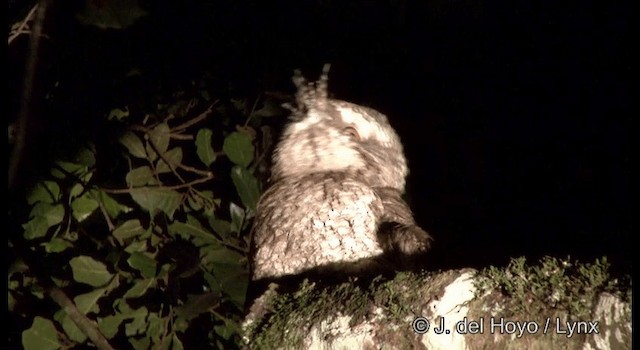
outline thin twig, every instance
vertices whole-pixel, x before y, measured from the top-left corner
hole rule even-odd
[[[16,180],[19,176],[21,164],[27,147],[27,128],[30,124],[31,110],[34,100],[33,95],[33,91],[37,74],[40,40],[42,36],[44,23],[48,5],[50,0],[40,0],[37,7],[37,13],[34,20],[30,43],[29,51],[25,68],[25,74],[19,112],[16,124],[16,132],[15,141],[9,162],[8,175],[8,188],[10,189],[14,187]]]
[[[103,215],[108,226],[110,232],[112,232],[115,228],[115,227],[110,218],[102,201],[99,200],[98,202],[100,210]]]
[[[252,117],[254,113],[258,103],[262,95],[261,92],[255,100],[252,108],[244,124],[244,127],[248,127],[247,126]]]
[[[221,244],[227,247],[235,250],[241,253],[247,253],[247,250],[234,244],[226,242],[227,241],[221,241]]]
[[[177,172],[174,167],[165,156],[164,153],[159,151],[159,150],[150,137],[150,142],[149,142],[156,153],[167,165],[172,173],[181,181],[179,182],[185,183],[185,181]],[[155,167],[154,168],[154,172],[157,174]],[[152,166],[153,168],[153,164],[151,164]]]
[[[9,36],[8,41],[8,45],[19,36],[24,33],[26,34],[30,32],[29,30],[25,30],[28,26],[29,21],[31,21],[37,9],[39,4],[35,4],[31,9],[27,15],[23,20],[18,28]]]
[[[153,129],[151,128],[146,126],[140,125],[131,125],[130,128],[131,130],[145,132],[143,133],[148,133]]]
[[[99,188],[106,193],[117,194],[124,194],[129,193],[134,190],[146,188],[164,188],[174,190],[192,186],[196,184],[203,183],[212,179],[213,179],[213,175],[210,171],[205,177],[194,180],[190,182],[178,185],[170,186],[145,186],[132,188],[120,189],[115,189]]]
[[[203,183],[212,179],[213,178],[213,174],[209,172],[208,176],[198,179],[191,181],[191,182],[179,185],[169,186],[164,186],[168,189],[174,190],[179,189],[185,188],[186,187],[190,187],[196,184]]]
[[[166,117],[165,117],[163,121],[165,123],[167,123],[176,117],[175,116],[172,112],[171,114],[170,114]]]
[[[202,170],[186,165],[182,164],[178,164],[178,168],[179,167],[184,170],[192,172],[200,175],[207,176],[212,176],[211,172],[210,171]]]
[[[187,121],[186,122],[171,129],[171,132],[177,132],[182,131],[191,126],[205,119],[208,115],[212,113],[212,109],[213,107],[217,102],[216,100],[214,103],[209,106],[207,110],[206,110],[198,116],[194,118]]]
[[[178,140],[192,140],[194,139],[193,135],[185,135],[177,133],[171,133],[169,134],[170,138]]]
[[[166,317],[164,323],[164,328],[160,343],[159,345],[158,343],[158,349],[163,349],[165,348],[164,344],[166,339],[167,339],[167,335],[169,328],[169,324],[171,320],[172,317]],[[162,313],[164,306],[164,304],[162,304],[160,310],[160,314],[164,314]],[[170,310],[169,313],[171,313],[171,306],[169,305]]]
[[[76,325],[95,345],[99,350],[114,350],[107,340],[92,320],[88,319],[77,307],[69,297],[58,287],[52,287],[47,290],[48,294],[67,314]]]
[[[193,108],[195,108],[198,104],[198,100],[195,98],[191,98],[193,99],[190,99],[187,105],[184,109],[184,111],[183,115],[186,115],[190,113]]]
[[[117,194],[124,194],[129,193],[133,190],[139,188],[132,188],[120,189],[116,189],[100,188],[100,190],[106,192],[104,193]],[[146,188],[144,187],[138,187],[141,188]]]

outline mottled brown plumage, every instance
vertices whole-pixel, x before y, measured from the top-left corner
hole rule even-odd
[[[275,279],[330,267],[357,271],[364,264],[387,257],[406,256],[422,253],[427,249],[431,237],[416,224],[411,211],[402,198],[408,171],[400,139],[384,115],[372,109],[327,98],[327,65],[320,79],[317,83],[308,83],[297,73],[293,80],[298,89],[292,118],[275,150],[270,188],[260,198],[252,232],[252,277],[254,281]]]

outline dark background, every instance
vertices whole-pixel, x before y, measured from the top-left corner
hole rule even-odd
[[[58,79],[65,83],[54,90],[57,107],[41,123],[40,135],[69,135],[70,130],[100,134],[99,112],[140,99],[157,90],[188,83],[205,75],[225,93],[240,96],[267,90],[292,92],[291,74],[298,67],[310,78],[317,77],[323,64],[331,62],[330,91],[337,98],[373,107],[387,114],[403,140],[411,171],[407,194],[419,224],[432,234],[436,240],[428,262],[434,269],[507,263],[510,257],[524,255],[532,259],[547,255],[576,258],[583,261],[606,255],[618,271],[631,272],[630,148],[629,43],[630,8],[624,3],[598,2],[430,0],[422,1],[163,1],[142,4],[149,14],[127,29],[100,29],[77,22],[72,14],[83,6],[82,2],[56,2],[47,24],[49,39],[45,42],[40,65],[40,91],[48,91]],[[26,45],[10,47],[9,75],[10,97],[18,100]],[[134,67],[141,73],[132,77],[126,74]],[[9,9],[20,13],[12,1]]]

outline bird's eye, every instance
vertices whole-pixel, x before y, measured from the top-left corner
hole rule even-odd
[[[360,136],[358,132],[355,128],[351,126],[348,126],[343,129],[346,134],[349,135],[358,141],[360,140]]]

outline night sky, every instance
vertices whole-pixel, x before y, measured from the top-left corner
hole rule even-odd
[[[67,81],[72,78],[81,83],[73,101],[87,100],[108,107],[108,101],[97,98],[118,90],[111,82],[115,71],[134,62],[144,68],[147,79],[187,80],[212,70],[235,91],[292,91],[291,72],[299,67],[309,79],[317,77],[324,63],[332,63],[328,88],[335,98],[373,107],[388,115],[403,140],[411,171],[406,194],[419,224],[436,239],[428,262],[433,268],[482,267],[490,263],[505,264],[511,256],[525,255],[533,260],[545,255],[575,258],[586,261],[606,254],[618,270],[631,271],[630,148],[630,77],[632,70],[629,49],[630,8],[625,5],[601,2],[431,0],[427,1],[223,1],[157,2],[146,17],[130,29],[105,31],[73,24],[73,18],[64,18],[65,8],[58,9],[50,35],[62,45],[77,45],[77,55],[56,58],[68,64]],[[55,55],[56,46],[51,44],[49,55]]]
[[[289,84],[287,69],[300,68],[314,78],[324,62],[331,62],[330,89],[335,97],[375,108],[387,114],[403,140],[411,171],[407,193],[418,222],[435,237],[430,266],[445,268],[507,263],[509,257],[523,255],[535,259],[545,255],[576,258],[583,261],[607,254],[617,268],[630,271],[630,114],[628,83],[631,68],[628,49],[629,10],[623,6],[585,1],[571,5],[554,2],[428,1],[405,2],[399,1],[379,2],[361,1],[347,5],[337,1],[326,7],[307,5],[288,6],[246,5],[237,9],[238,16],[227,20],[246,31],[251,55],[244,70],[257,72],[271,64],[283,69],[284,83]]]

